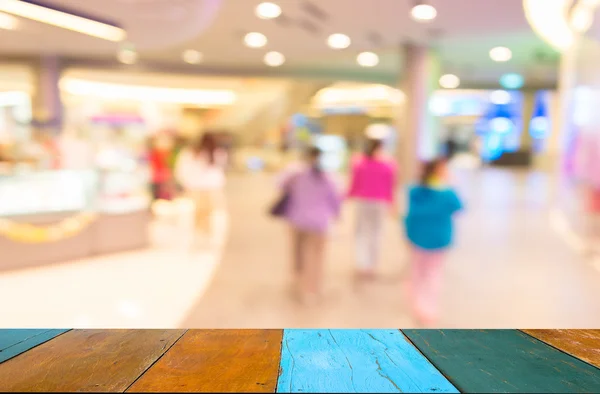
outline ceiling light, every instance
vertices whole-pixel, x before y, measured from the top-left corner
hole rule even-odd
[[[88,35],[107,40],[117,42],[124,40],[126,36],[126,32],[121,28],[108,24],[60,11],[32,3],[18,0],[0,0],[0,11],[6,12],[15,15],[32,20]]]
[[[497,62],[504,62],[509,61],[512,57],[512,52],[509,48],[503,47],[496,47],[492,49],[491,49],[489,53],[491,59]]]
[[[285,61],[285,59],[284,55],[278,52],[274,51],[270,52],[268,52],[264,57],[264,61],[266,65],[273,67],[277,67],[282,65]]]
[[[510,93],[504,90],[499,90],[492,92],[490,95],[490,102],[497,105],[505,105],[511,102],[511,97]]]
[[[138,59],[138,55],[136,51],[129,49],[125,49],[120,51],[119,51],[117,55],[117,59],[122,63],[130,65],[135,63]]]
[[[11,30],[13,30],[17,28],[18,24],[18,19],[10,15],[4,13],[0,13],[0,29]]]
[[[253,32],[246,34],[244,38],[244,41],[247,46],[253,48],[259,48],[263,47],[267,44],[267,40],[266,36],[260,33],[254,32]]]
[[[437,10],[432,6],[428,4],[423,4],[419,2],[419,3],[412,8],[411,13],[412,18],[417,21],[422,22],[427,22],[432,20],[436,18],[437,14]]]
[[[165,88],[146,86],[124,85],[98,82],[69,78],[63,78],[60,82],[60,88],[72,95],[92,97],[111,100],[119,99],[124,100],[161,102],[207,106],[232,105],[236,100],[236,95],[233,91],[227,90],[199,90],[187,89]]]
[[[372,52],[361,52],[357,57],[357,61],[360,66],[367,67],[373,67],[379,64],[379,56],[376,54]]]
[[[351,43],[351,39],[346,35],[337,33],[338,34],[333,34],[329,36],[328,40],[328,44],[331,48],[336,49],[345,49],[349,47]]]
[[[570,16],[570,24],[573,28],[575,30],[580,33],[584,33],[588,31],[592,25],[594,20],[593,12],[589,8],[580,6],[574,8]]]
[[[574,33],[571,28],[567,17],[569,8],[573,2],[569,0],[523,0],[523,4],[527,20],[535,33],[556,49],[560,51],[564,51],[571,47],[575,39]]]
[[[456,75],[450,74],[445,74],[447,75],[443,75],[439,80],[439,83],[441,87],[448,89],[453,89],[457,88],[460,84],[460,79]]]
[[[282,11],[280,6],[276,4],[269,2],[265,2],[260,4],[256,7],[256,14],[259,18],[264,19],[273,19],[278,17],[281,15]]]
[[[524,79],[521,75],[514,73],[510,73],[502,76],[499,81],[501,86],[502,86],[506,89],[517,89],[521,88],[524,84]]]
[[[191,64],[197,64],[201,62],[203,57],[202,53],[198,51],[194,50],[187,50],[183,52],[182,57],[185,62]]]

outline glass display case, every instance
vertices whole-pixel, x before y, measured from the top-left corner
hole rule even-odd
[[[122,214],[140,211],[149,209],[150,203],[147,177],[144,171],[92,170],[58,170],[54,171],[24,172],[6,176],[0,176],[0,217],[7,217],[88,211],[92,211],[101,214]]]
[[[61,262],[72,261],[96,255],[126,251],[147,247],[149,242],[148,229],[150,222],[150,198],[147,179],[143,170],[92,169],[85,170],[22,171],[0,177],[0,265],[0,271],[10,270]]]

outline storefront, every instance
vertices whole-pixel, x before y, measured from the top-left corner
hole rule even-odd
[[[30,95],[25,91],[11,96],[0,94],[0,111],[0,135],[4,144],[0,155],[3,171],[0,175],[0,237],[0,271],[78,259],[95,255],[142,248],[149,244],[148,228],[151,217],[150,175],[147,158],[148,140],[154,133],[181,129],[190,119],[189,113],[196,109],[206,110],[230,104],[235,98],[234,92],[217,90],[171,89],[154,86],[117,83],[104,79],[85,79],[81,72],[72,74],[67,71],[63,75],[60,84],[63,108],[63,127],[57,132],[37,128],[31,121]],[[195,118],[188,129],[203,130]]]
[[[328,168],[339,170],[346,168],[350,157],[355,153],[363,150],[363,144],[366,137],[382,139],[388,152],[393,155],[396,150],[399,136],[394,125],[404,98],[402,91],[383,85],[370,85],[350,83],[339,83],[318,92],[312,100],[309,112],[313,120],[318,126],[320,133],[314,137],[316,144],[328,154],[326,160]]]

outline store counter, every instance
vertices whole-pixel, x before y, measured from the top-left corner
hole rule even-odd
[[[135,172],[101,171],[73,171],[65,170],[28,173],[0,177],[0,271],[38,266],[147,247],[149,243],[148,228],[150,220],[150,200],[143,174]]]

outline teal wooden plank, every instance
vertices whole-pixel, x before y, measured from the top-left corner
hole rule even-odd
[[[434,365],[463,393],[479,392],[509,392],[513,393],[532,392],[564,393],[589,392],[600,392],[600,370],[517,330],[402,330],[405,334]]]
[[[277,392],[345,392],[349,393],[372,392],[422,392],[455,393],[459,391],[397,330],[285,330],[282,345],[280,371]]]
[[[0,331],[0,363],[8,360],[59,335],[67,331],[63,329],[4,329]]]
[[[0,332],[0,351],[1,351],[18,343],[40,334],[49,330],[45,329],[2,329]]]

